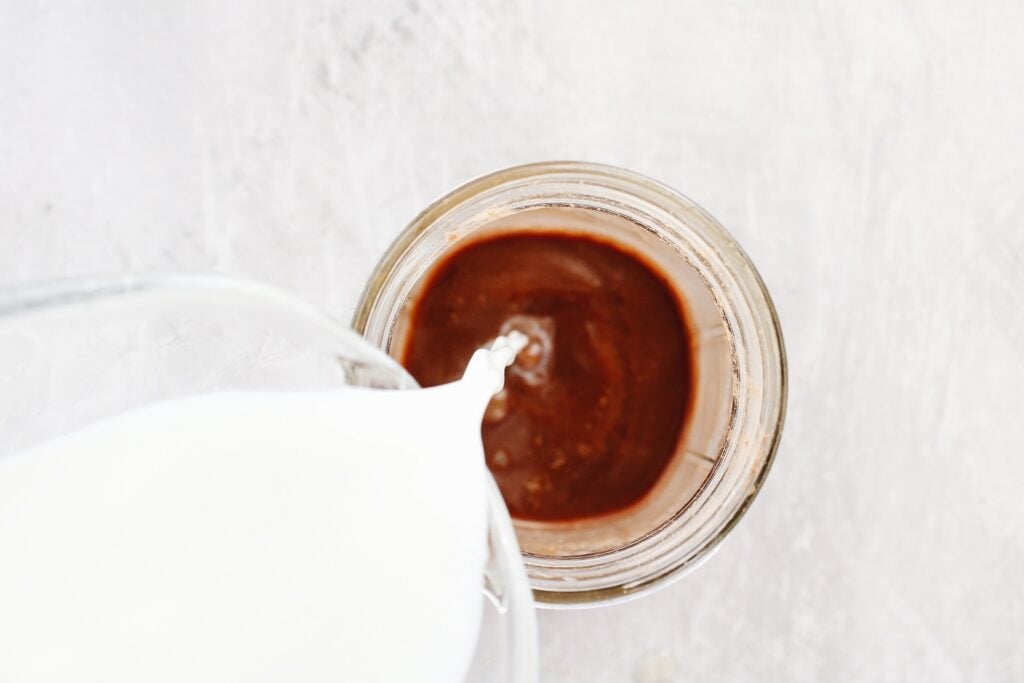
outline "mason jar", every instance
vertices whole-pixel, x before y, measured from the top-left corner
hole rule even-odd
[[[637,503],[611,514],[570,521],[514,520],[524,563],[538,606],[577,607],[614,602],[646,593],[686,574],[708,557],[740,520],[765,481],[780,439],[786,405],[786,363],[781,329],[772,301],[756,269],[732,236],[709,214],[683,195],[660,183],[630,171],[591,163],[545,162],[505,169],[470,181],[431,204],[404,229],[377,265],[358,304],[352,328],[378,347],[399,360],[411,330],[411,312],[433,269],[452,253],[477,240],[509,233],[556,233],[598,239],[633,254],[662,276],[676,295],[688,324],[694,375],[690,382],[691,404],[675,453],[654,487]]]

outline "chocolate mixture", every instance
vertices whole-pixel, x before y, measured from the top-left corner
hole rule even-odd
[[[560,233],[512,232],[469,244],[445,256],[430,275],[412,309],[410,327],[400,360],[423,387],[457,380],[474,350],[488,344],[495,336],[516,329],[530,336],[530,343],[507,373],[506,389],[491,402],[482,429],[486,457],[511,513],[517,518],[550,521],[572,520],[618,511],[638,501],[652,488],[675,453],[691,399],[693,370],[690,338],[679,301],[663,277],[641,260],[610,243]]]

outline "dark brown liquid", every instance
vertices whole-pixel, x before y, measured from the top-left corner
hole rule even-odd
[[[691,397],[692,364],[689,334],[680,305],[670,286],[648,265],[613,245],[582,237],[559,234],[511,233],[470,244],[446,256],[433,271],[413,306],[402,362],[423,387],[459,379],[471,354],[500,334],[516,328],[530,336],[531,342],[507,373],[506,388],[489,406],[482,432],[487,462],[514,517],[549,521],[578,519],[614,512],[635,503],[652,488],[675,453]]]

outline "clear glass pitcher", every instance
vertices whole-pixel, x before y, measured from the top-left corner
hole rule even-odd
[[[219,277],[157,276],[63,281],[0,291],[0,458],[64,434],[100,419],[157,401],[215,391],[315,390],[347,385],[394,389],[416,389],[416,383],[395,361],[313,307],[269,287]],[[523,682],[537,679],[536,627],[532,599],[510,518],[495,484],[489,480],[489,559],[481,580],[486,599],[480,636],[468,680]]]

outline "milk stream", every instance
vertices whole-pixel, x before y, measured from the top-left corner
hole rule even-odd
[[[399,392],[349,388],[313,393],[227,393],[174,400],[134,410],[0,461],[0,681],[389,681],[459,681],[468,667],[480,628],[482,572],[486,557],[485,479],[479,424],[490,397],[502,388],[504,371],[526,339],[512,334],[473,356],[461,381],[432,389]]]

